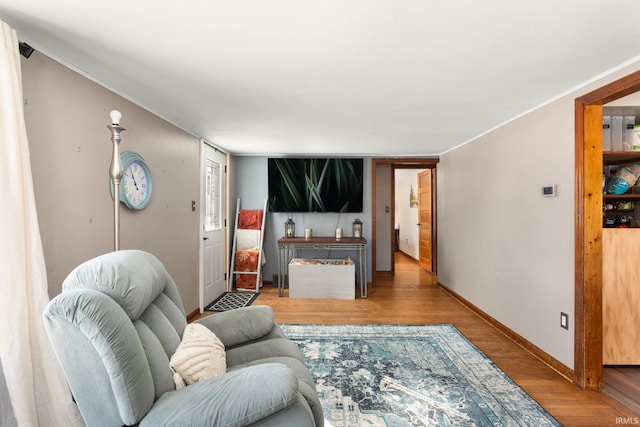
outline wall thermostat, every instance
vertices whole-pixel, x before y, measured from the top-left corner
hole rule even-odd
[[[542,195],[545,196],[549,197],[553,197],[557,196],[557,185],[553,184],[555,185],[546,185],[542,187]]]

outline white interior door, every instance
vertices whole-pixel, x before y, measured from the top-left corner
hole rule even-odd
[[[225,154],[202,142],[202,187],[201,216],[202,220],[201,281],[201,308],[203,309],[223,293],[226,289],[226,274],[225,227],[225,172],[226,158]]]

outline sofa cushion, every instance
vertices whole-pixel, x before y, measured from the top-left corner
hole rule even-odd
[[[253,341],[262,339],[269,335],[274,327],[274,314],[271,307],[262,305],[252,305],[204,317],[194,322],[202,324],[215,333],[225,345],[227,349]]]
[[[306,365],[297,358],[288,356],[276,356],[274,357],[266,357],[262,359],[254,360],[248,362],[241,365],[229,366],[230,372],[240,369],[246,369],[247,367],[265,364],[282,364],[288,367],[298,379],[298,390],[304,397],[307,403],[310,408],[318,426],[322,425],[322,420],[324,419],[323,410],[317,394],[315,383]]]
[[[77,289],[64,292],[56,296],[48,305],[43,315],[44,323],[48,333],[84,419],[92,419],[99,416],[105,425],[117,418],[121,419],[120,424],[133,425],[140,421],[154,404],[154,383],[142,343],[134,326],[120,306],[107,295],[91,289]]]
[[[74,289],[94,289],[106,294],[119,304],[131,320],[136,320],[153,301],[164,291],[168,283],[172,280],[159,260],[151,254],[137,250],[124,250],[106,254],[85,262],[74,269],[63,282],[63,291]],[[174,301],[178,306],[183,307],[180,300]]]
[[[271,339],[253,342],[243,346],[238,346],[227,350],[227,366],[232,367],[249,363],[253,361],[260,360],[271,357],[290,357],[298,360],[304,364],[305,360],[296,343],[285,338],[274,338]]]
[[[293,372],[287,367],[281,364],[263,364],[229,372],[211,379],[199,382],[183,389],[165,393],[156,403],[149,413],[140,423],[140,427],[183,426],[213,426],[240,427],[257,423],[273,414],[296,403],[298,399],[298,380]],[[290,423],[288,419],[286,424],[279,423],[270,425],[305,425],[298,423]]]
[[[209,379],[226,372],[226,359],[225,348],[222,342],[218,339],[214,333],[201,324],[189,324],[185,328],[182,340],[176,351],[172,356],[170,360],[170,367],[174,374],[174,380],[177,390],[186,386],[202,380]]]

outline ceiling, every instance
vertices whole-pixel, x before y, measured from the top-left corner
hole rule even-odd
[[[450,0],[444,1],[410,0],[183,0],[112,0],[105,2],[86,0],[0,0],[0,17],[18,32],[18,37],[42,53],[75,70],[185,130],[207,140],[232,153],[242,155],[310,154],[412,156],[438,155],[464,143],[640,55],[640,2],[636,0],[517,0]]]

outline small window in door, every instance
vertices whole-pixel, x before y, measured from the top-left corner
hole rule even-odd
[[[206,231],[218,230],[222,227],[221,220],[222,205],[221,190],[221,173],[222,169],[221,164],[207,158],[206,163],[206,191],[205,222],[204,226]]]

